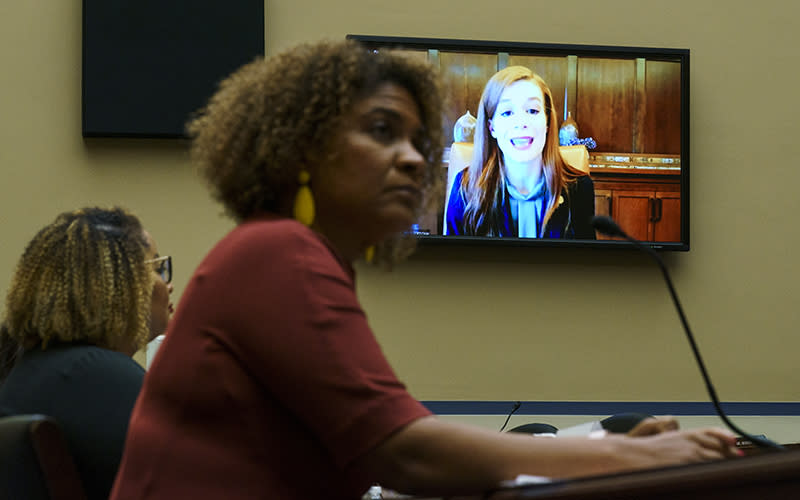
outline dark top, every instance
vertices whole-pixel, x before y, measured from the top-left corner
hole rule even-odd
[[[120,472],[112,494],[112,500],[233,499],[357,499],[375,480],[352,463],[403,426],[431,413],[409,394],[388,364],[357,300],[353,268],[318,234],[294,220],[267,216],[240,224],[212,249],[191,277],[164,340],[146,376],[144,387],[134,410]]]
[[[563,202],[558,205],[552,214],[546,225],[543,238],[560,239],[596,239],[595,231],[591,224],[591,220],[594,215],[594,195],[593,182],[589,176],[585,175],[578,178],[575,182],[570,184],[562,193]],[[457,174],[453,182],[446,213],[447,235],[467,235],[464,225],[464,215],[466,203],[461,187],[462,181],[466,168]],[[507,201],[501,206],[503,227],[497,237],[518,237],[518,225],[512,218],[510,205]]]
[[[61,426],[74,458],[89,500],[107,500],[121,459],[129,418],[142,384],[144,369],[130,357],[121,353],[89,345],[54,345],[43,351],[37,348],[24,353],[0,388],[0,415],[40,413],[54,417]]]

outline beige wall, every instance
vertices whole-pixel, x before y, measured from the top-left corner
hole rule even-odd
[[[392,3],[381,0],[267,0],[266,5],[267,54],[296,42],[323,37],[341,38],[347,33],[690,48],[691,52],[691,252],[665,256],[721,398],[733,401],[800,401],[800,376],[796,370],[800,285],[795,247],[800,244],[796,195],[800,174],[793,144],[799,136],[797,84],[798,4],[781,0],[741,1],[674,0],[669,2],[578,0],[570,2],[510,1],[485,3],[472,0],[410,0]],[[427,248],[391,274],[361,269],[359,291],[371,321],[393,365],[419,399],[516,400],[703,400],[707,397],[658,270],[641,255],[618,251],[514,249],[508,250]],[[4,295],[16,258],[33,233],[60,211],[82,205],[120,203],[137,212],[159,242],[161,252],[174,255],[177,299],[190,273],[209,247],[231,227],[187,164],[185,145],[170,141],[82,140],[80,128],[81,2],[61,0],[0,3],[0,229],[0,293]]]

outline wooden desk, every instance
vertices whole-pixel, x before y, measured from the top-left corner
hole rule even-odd
[[[602,476],[504,489],[477,496],[452,498],[449,500],[515,500],[526,499],[549,500],[784,500],[800,499],[800,450],[794,449],[784,452],[765,452],[736,459]]]
[[[774,500],[788,500],[800,497],[800,449],[778,453],[764,453],[731,460],[667,468],[553,483],[544,485],[522,487],[496,492],[486,497],[492,500],[532,499],[589,500],[665,500],[669,499],[692,500]]]

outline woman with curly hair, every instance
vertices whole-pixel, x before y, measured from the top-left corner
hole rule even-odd
[[[669,433],[654,437],[598,439],[535,439],[440,421],[410,395],[389,366],[357,300],[353,262],[364,257],[389,266],[407,253],[411,243],[405,235],[436,187],[441,151],[441,93],[436,75],[429,65],[391,52],[375,52],[345,41],[298,45],[269,59],[253,61],[226,79],[200,115],[190,123],[193,155],[216,195],[239,224],[208,253],[190,279],[177,314],[149,372],[131,419],[125,452],[111,499],[356,498],[374,483],[405,492],[450,494],[482,491],[522,473],[565,476],[614,471],[732,455],[734,436],[721,430]]]
[[[144,370],[130,357],[151,339],[165,330],[172,306],[169,301],[171,272],[170,257],[158,257],[156,244],[135,216],[120,208],[86,208],[62,214],[36,234],[20,258],[7,295],[0,350],[14,354],[5,361],[11,362],[10,371],[0,387],[0,415],[40,413],[55,417],[64,431],[89,499],[107,499],[121,458],[130,413],[141,388]]]
[[[524,66],[510,66],[494,74],[485,86],[479,105],[471,165],[456,175],[448,198],[446,234],[454,235],[567,239],[595,239],[595,233],[590,221],[594,213],[594,195],[593,184],[588,174],[567,164],[562,160],[559,148],[557,114],[550,89],[541,77]]]

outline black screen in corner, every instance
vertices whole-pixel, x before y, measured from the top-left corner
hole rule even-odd
[[[264,53],[264,0],[237,0],[233,2],[222,2],[218,0],[83,0],[82,111],[82,131],[84,137],[185,137],[185,124],[191,113],[202,107],[216,89],[219,81],[241,65]]]

